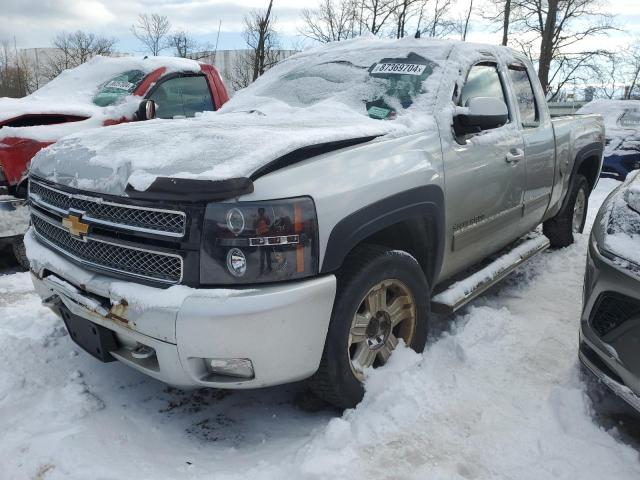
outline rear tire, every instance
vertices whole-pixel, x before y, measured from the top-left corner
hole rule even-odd
[[[574,241],[574,233],[582,233],[585,223],[588,209],[589,185],[586,178],[582,175],[578,174],[571,183],[568,195],[567,201],[555,217],[543,223],[543,231],[549,240],[552,248],[561,248],[571,245]]]
[[[30,264],[28,258],[26,254],[26,249],[24,244],[23,237],[21,237],[12,243],[13,251],[15,257],[18,263],[23,269],[28,270],[30,269]]]
[[[342,409],[355,407],[362,399],[364,394],[362,365],[375,368],[385,363],[401,337],[409,347],[420,353],[426,344],[430,312],[430,292],[427,280],[418,262],[409,254],[373,245],[361,245],[351,254],[338,274],[338,288],[326,341],[319,369],[309,381],[310,388],[318,396],[329,403]]]

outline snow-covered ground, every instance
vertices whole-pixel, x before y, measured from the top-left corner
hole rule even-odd
[[[118,363],[101,364],[73,345],[59,320],[43,306],[32,290],[28,273],[7,273],[0,276],[0,479],[174,479],[178,478],[237,479],[481,479],[640,479],[640,430],[625,431],[625,426],[596,419],[577,365],[577,339],[587,235],[583,235],[573,247],[540,255],[502,284],[454,317],[437,320],[428,350],[422,356],[405,349],[396,352],[388,365],[370,375],[364,402],[342,415],[328,408],[312,414],[300,407],[301,385],[244,392],[207,391],[183,392],[171,389]],[[591,198],[588,227],[606,194],[617,184],[612,180],[602,180]]]

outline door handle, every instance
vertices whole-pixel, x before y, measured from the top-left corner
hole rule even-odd
[[[505,161],[510,164],[514,165],[518,163],[524,156],[524,151],[521,149],[514,148],[516,149],[512,149],[506,154]]]

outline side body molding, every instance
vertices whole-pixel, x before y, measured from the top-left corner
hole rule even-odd
[[[445,218],[444,211],[444,195],[440,187],[432,184],[408,190],[385,198],[352,213],[336,224],[330,234],[320,273],[328,273],[338,269],[350,251],[362,241],[386,228],[402,222],[413,221],[412,240],[421,243],[417,246],[424,249],[424,258],[429,258],[427,276],[431,284],[437,277],[441,268],[445,244],[444,233]]]

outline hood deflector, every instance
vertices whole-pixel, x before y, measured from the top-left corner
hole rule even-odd
[[[252,179],[243,177],[217,181],[163,177],[159,177],[144,191],[137,191],[129,183],[125,190],[127,196],[133,199],[178,201],[187,202],[216,201],[227,199],[254,192]]]
[[[148,200],[172,200],[192,202],[211,201],[220,201],[251,193],[254,191],[253,181],[263,176],[285,167],[322,154],[371,141],[378,136],[368,136],[344,140],[327,142],[300,148],[286,154],[272,161],[255,171],[249,178],[243,177],[217,181],[163,177],[159,177],[144,191],[137,191],[129,183],[125,191],[130,198]]]

